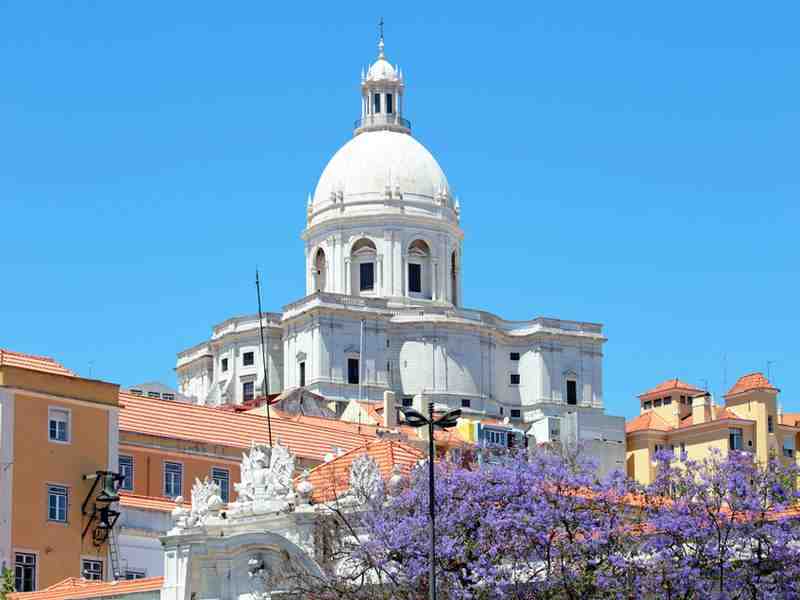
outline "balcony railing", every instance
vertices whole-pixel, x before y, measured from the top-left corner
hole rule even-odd
[[[371,126],[397,126],[411,130],[411,122],[395,113],[389,114],[381,113],[379,114],[368,115],[355,121],[354,125],[354,129],[358,129]]]

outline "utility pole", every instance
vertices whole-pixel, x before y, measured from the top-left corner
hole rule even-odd
[[[261,297],[261,292],[259,272],[256,268],[256,283],[258,302],[258,309],[261,349],[263,369],[263,390],[265,399],[269,446],[272,447],[272,438],[269,395],[268,362],[266,351],[264,332]]]

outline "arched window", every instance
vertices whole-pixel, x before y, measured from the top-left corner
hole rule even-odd
[[[325,291],[326,277],[326,257],[323,249],[319,248],[315,256],[314,263],[314,278],[315,280],[314,291]]]
[[[375,292],[377,288],[376,283],[376,248],[374,243],[367,238],[363,238],[354,243],[351,249],[351,288],[354,295],[371,294]]]
[[[451,300],[453,305],[456,306],[458,305],[458,270],[457,255],[455,251],[451,254]]]
[[[410,244],[408,250],[407,273],[407,288],[409,296],[427,298],[431,298],[431,276],[430,249],[427,243],[423,240],[417,239]]]

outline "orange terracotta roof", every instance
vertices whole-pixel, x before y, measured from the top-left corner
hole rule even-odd
[[[726,419],[747,420],[726,408],[717,406],[716,409],[716,416],[714,421]],[[680,420],[679,428],[685,428],[693,425],[693,420],[692,413]]]
[[[147,496],[135,494],[128,492],[120,492],[120,504],[122,507],[148,510],[163,512],[171,512],[176,506],[173,500],[169,498],[160,496]],[[184,506],[190,506],[191,504],[188,499],[184,502]]]
[[[121,431],[167,438],[189,440],[243,449],[250,448],[251,442],[268,443],[267,421],[264,416],[250,412],[240,413],[221,411],[216,408],[143,397],[120,391],[120,404],[119,427]],[[374,428],[361,427],[361,434],[342,422],[312,417],[299,418],[271,418],[273,441],[279,441],[298,457],[320,461],[335,447],[348,450],[361,446],[375,438]]]
[[[784,413],[782,416],[782,424],[795,427],[800,427],[800,413]]]
[[[648,430],[665,431],[669,431],[674,428],[665,420],[656,413],[652,411],[648,411],[625,423],[625,430],[626,434],[635,432]]]
[[[754,390],[765,389],[765,390],[780,391],[772,385],[762,373],[758,372],[754,372],[741,377],[728,392],[725,396],[726,397]]]
[[[73,377],[77,375],[50,357],[33,355],[16,352],[5,349],[0,349],[0,366],[10,366],[48,373]]]
[[[674,427],[654,411],[648,411],[627,422],[625,428],[626,434],[635,432],[648,430],[668,432],[690,427],[694,424],[691,412],[681,419],[678,426]],[[716,407],[716,417],[711,422],[729,419],[746,420],[727,408],[721,407]]]
[[[691,393],[701,393],[705,391],[690,385],[676,378],[662,382],[652,389],[643,393],[638,396],[641,399],[653,396],[656,396],[672,390],[683,391]]]
[[[425,459],[425,454],[413,446],[394,440],[380,440],[368,443],[343,454],[326,463],[317,466],[309,472],[308,480],[314,487],[311,498],[316,502],[330,501],[349,490],[349,479],[351,463],[358,457],[367,454],[375,460],[380,470],[381,476],[385,480],[391,475],[394,465],[399,465],[401,472],[407,475],[420,460]],[[299,482],[299,476],[294,482]]]
[[[7,595],[8,600],[76,600],[92,598],[108,597],[146,592],[160,591],[163,584],[163,577],[153,577],[134,580],[121,580],[109,582],[99,581],[89,581],[81,578],[71,577],[45,589],[34,592],[22,592],[12,593]]]

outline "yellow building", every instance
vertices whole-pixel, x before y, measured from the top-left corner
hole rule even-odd
[[[655,454],[660,450],[671,450],[677,458],[700,459],[708,456],[711,449],[716,448],[724,455],[730,450],[752,451],[760,463],[766,463],[770,456],[779,456],[785,461],[797,461],[796,450],[800,437],[800,420],[779,413],[777,398],[779,391],[760,373],[751,373],[740,378],[724,397],[724,406],[717,406],[708,392],[675,379],[666,381],[639,396],[640,415],[626,423],[626,462],[628,475],[645,484],[651,483],[656,475]]]
[[[94,530],[100,519],[91,519],[98,487],[93,488],[95,481],[84,479],[85,475],[95,476],[98,471],[116,471],[118,442],[118,385],[79,377],[52,359],[0,350],[0,564],[14,570],[16,591],[30,591],[45,588],[73,575],[102,580],[108,573],[106,542],[95,543]]]

